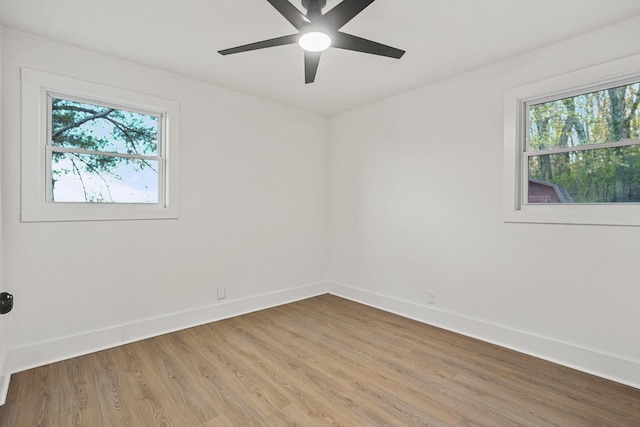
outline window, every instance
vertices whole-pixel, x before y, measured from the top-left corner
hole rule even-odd
[[[524,153],[528,173],[527,184],[523,190],[528,195],[524,198],[529,203],[640,203],[640,111],[638,107],[640,99],[640,83],[636,82],[555,100],[525,103],[527,126]]]
[[[72,100],[48,94],[47,170],[47,202],[118,203],[138,203],[157,204],[162,198],[159,166],[162,162],[159,125],[162,121],[162,114],[134,112],[83,100]]]
[[[22,146],[23,150],[22,165],[22,221],[31,221],[137,219],[177,218],[177,134],[178,104],[174,101],[27,69],[22,69]]]
[[[629,225],[640,225],[640,71],[640,56],[636,56],[509,90],[505,95],[505,135],[504,148],[505,204],[504,208],[505,220],[509,222],[530,222]]]

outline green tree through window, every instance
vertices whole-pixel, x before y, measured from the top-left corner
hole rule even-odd
[[[158,203],[159,199],[160,133],[159,116],[151,113],[140,112],[82,101],[50,96],[50,112],[49,142],[51,173],[50,202],[128,203]]]
[[[529,203],[539,203],[536,193],[540,187],[540,183],[546,183],[560,194],[563,202],[586,203],[640,203],[640,83],[634,83],[528,106],[528,143],[525,152],[527,159],[529,182]],[[531,180],[537,180],[535,190]]]

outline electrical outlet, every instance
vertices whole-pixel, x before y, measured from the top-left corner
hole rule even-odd
[[[225,287],[218,287],[217,290],[217,298],[218,300],[225,299],[226,297]]]
[[[430,304],[436,304],[436,295],[435,291],[431,290],[427,291],[427,303]]]

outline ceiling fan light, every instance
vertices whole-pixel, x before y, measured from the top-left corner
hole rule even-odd
[[[300,37],[298,42],[301,48],[307,51],[314,52],[320,52],[326,50],[331,44],[331,39],[326,33],[313,31],[304,34]]]

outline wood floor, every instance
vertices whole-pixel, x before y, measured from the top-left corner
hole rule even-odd
[[[60,426],[189,426],[413,426],[640,426],[640,390],[631,388],[335,297],[322,296],[198,327],[19,373],[12,377],[7,403],[0,409],[0,427]]]

